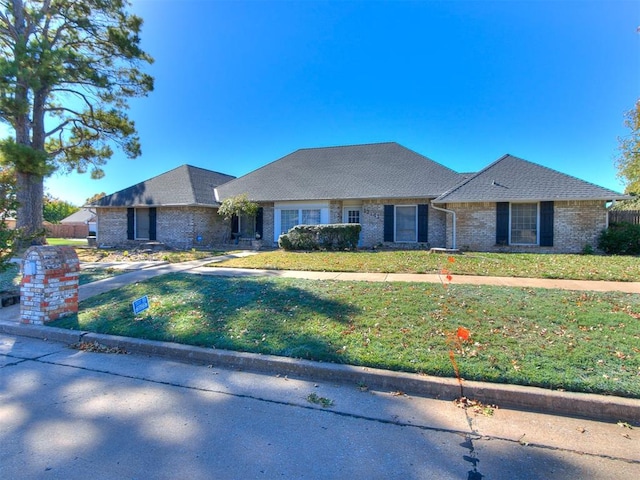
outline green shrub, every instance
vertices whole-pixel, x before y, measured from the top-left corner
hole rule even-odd
[[[635,225],[630,223],[622,222],[623,223],[611,224],[608,229],[602,232],[599,239],[598,246],[603,251],[608,254],[631,255],[640,255],[640,225]]]
[[[280,236],[278,240],[279,247],[285,250],[335,250],[356,249],[361,229],[360,224],[330,224],[326,225],[298,225],[290,229],[287,233]]]

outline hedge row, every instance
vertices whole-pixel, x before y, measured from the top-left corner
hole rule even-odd
[[[285,234],[280,235],[278,242],[279,247],[285,250],[344,250],[357,248],[361,228],[361,224],[325,224],[321,225],[298,225],[293,227]]]

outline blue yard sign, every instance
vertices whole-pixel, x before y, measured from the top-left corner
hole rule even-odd
[[[133,310],[134,314],[137,315],[150,307],[149,306],[148,298],[146,295],[142,297],[137,299],[132,302]]]

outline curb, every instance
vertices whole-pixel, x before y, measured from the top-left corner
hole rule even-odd
[[[431,397],[446,400],[453,400],[460,397],[460,386],[456,379],[431,376],[347,365],[316,362],[291,358],[191,346],[168,342],[156,341],[70,330],[45,326],[18,324],[12,322],[0,321],[0,333],[16,335],[70,344],[81,342],[97,342],[106,346],[122,348],[129,353],[163,357],[183,362],[209,364],[222,367],[266,373],[297,376],[313,380],[352,384],[364,384],[370,388]],[[548,414],[588,418],[603,421],[624,421],[640,426],[640,399],[550,390],[543,388],[469,381],[463,381],[464,395],[484,403],[518,410],[535,411]]]

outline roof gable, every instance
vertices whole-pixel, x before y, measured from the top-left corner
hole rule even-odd
[[[220,200],[247,192],[253,201],[281,201],[376,198],[434,198],[461,180],[458,173],[394,142],[348,146],[301,149],[217,188],[217,195]]]
[[[214,194],[214,188],[236,177],[184,164],[174,169],[97,200],[91,206],[102,207],[165,206],[206,205],[217,205]]]
[[[507,154],[476,174],[468,178],[436,199],[433,203],[488,202],[546,201],[563,200],[620,200],[628,197],[616,192],[546,167]]]

